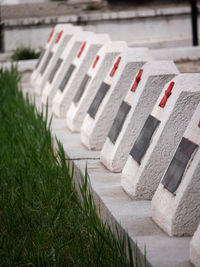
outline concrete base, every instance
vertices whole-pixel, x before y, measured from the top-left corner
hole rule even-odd
[[[199,239],[200,233],[200,225],[199,225],[190,243],[190,259],[193,264],[197,267],[200,267],[200,237]]]
[[[65,126],[64,120],[53,117],[52,126],[51,125],[53,139],[55,145],[55,135],[64,146],[67,163],[74,164],[74,179],[79,182],[82,174],[84,177],[86,163],[90,180],[89,186],[97,206],[97,211],[100,207],[100,217],[112,226],[117,225],[122,232],[127,231],[133,245],[137,243],[139,249],[139,253],[142,259],[146,248],[147,253],[147,262],[153,266],[161,267],[191,267],[189,260],[189,243],[192,238],[186,237],[179,238],[175,237],[171,238],[166,235],[151,219],[150,201],[132,201],[122,189],[120,185],[120,175],[112,173],[103,167],[99,160],[99,152],[89,151],[80,144],[80,135],[70,133]],[[41,107],[40,98],[36,98],[36,104],[37,108]],[[49,115],[51,115],[51,110],[49,110]],[[29,93],[31,96],[31,92],[29,89]]]

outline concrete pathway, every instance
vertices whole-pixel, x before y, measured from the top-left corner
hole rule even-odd
[[[116,2],[112,1],[108,3],[105,0],[100,3],[91,4],[87,3],[92,1],[86,0],[82,3],[75,1],[73,5],[72,1],[52,1],[40,3],[30,3],[7,5],[1,5],[1,12],[2,20],[8,19],[31,18],[33,17],[38,18],[44,17],[70,15],[89,14],[102,13],[111,11],[115,12],[120,11],[128,11],[135,10],[133,11],[145,10],[155,8],[153,9],[164,7],[177,7],[188,6],[188,1],[177,1],[179,0],[173,1],[172,0],[166,1],[155,1],[145,2],[145,4],[137,3],[133,1]],[[96,10],[88,10],[90,6],[96,7]]]

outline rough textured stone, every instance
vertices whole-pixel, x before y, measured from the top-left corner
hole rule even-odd
[[[139,69],[143,66],[145,62],[151,58],[148,53],[148,50],[144,49],[129,49],[121,54],[121,60],[117,70],[113,78],[108,74],[104,81],[106,83],[110,85],[110,89],[103,100],[100,106],[94,119],[87,114],[83,122],[81,130],[81,140],[84,145],[90,149],[96,150],[101,149],[106,139],[108,133],[118,110],[120,104],[127,92],[130,87],[133,78]]]
[[[53,54],[53,55],[46,68],[43,74],[40,72],[35,82],[35,93],[39,95],[41,95],[42,92],[44,88],[44,86],[49,77],[50,74],[54,66],[64,50],[67,44],[75,33],[81,30],[77,27],[76,27],[69,25],[66,24],[66,25],[62,27],[63,33],[60,38],[60,40],[56,43],[54,45],[51,50],[51,51]]]
[[[130,88],[124,100],[132,107],[114,145],[108,137],[107,138],[101,152],[101,162],[110,170],[114,172],[121,172],[124,166],[129,155],[130,150],[135,142],[146,120],[157,100],[166,83],[170,81],[178,72],[176,67],[173,62],[165,61],[150,61],[142,67],[143,71],[141,79],[135,92],[130,91]],[[132,85],[136,77],[133,77]]]
[[[67,113],[67,125],[71,131],[75,132],[79,132],[84,119],[91,104],[91,103],[95,96],[100,86],[107,74],[119,53],[123,51],[127,46],[125,42],[110,42],[104,46],[98,51],[99,59],[95,67],[95,68],[90,67],[88,74],[91,78],[91,79],[78,103],[72,103]]]
[[[58,90],[61,83],[65,76],[67,71],[69,70],[70,64],[74,61],[77,54],[80,49],[83,42],[88,40],[93,34],[92,32],[83,32],[85,31],[75,34],[71,39],[64,50],[61,56],[61,59],[63,59],[63,62],[58,72],[55,76],[51,84],[47,81],[44,88],[42,95],[42,103],[47,104],[47,99],[48,101],[48,105],[52,105],[53,100]]]
[[[53,101],[53,110],[57,117],[66,117],[66,113],[69,108],[78,89],[80,85],[85,74],[86,74],[98,51],[106,42],[110,41],[109,35],[105,34],[96,34],[98,35],[94,35],[88,40],[82,55],[80,58],[74,58],[76,59],[72,62],[76,67],[76,68],[69,80],[63,92],[62,93],[59,91],[57,92]]]
[[[142,160],[141,165],[135,162],[131,156],[129,156],[122,173],[122,187],[133,197],[139,199],[151,199],[156,190],[163,175],[172,158],[177,146],[179,143],[200,101],[200,93],[199,89],[200,83],[200,76],[197,74],[181,74],[172,79],[175,83],[172,94],[168,100],[166,105],[163,109],[158,106],[165,92],[166,88],[164,89],[155,105],[151,115],[162,121],[159,126],[151,141],[151,143],[145,155]]]
[[[60,25],[56,25],[54,29],[54,33],[52,37],[51,38],[50,42],[47,42],[45,46],[45,50],[46,50],[44,55],[41,61],[40,62],[40,63],[34,70],[32,73],[30,80],[31,84],[34,85],[35,83],[35,81],[40,72],[43,65],[49,53],[54,45],[55,42],[58,36],[60,30],[63,25],[64,24],[58,24]]]
[[[187,166],[182,178],[181,182],[174,194],[170,192],[164,187],[162,183],[159,186],[153,198],[152,203],[152,217],[155,222],[171,236],[176,235],[180,236],[183,235],[192,235],[196,229],[199,223],[200,219],[200,175],[199,177],[200,169],[200,151],[199,146],[193,154],[191,159]],[[199,104],[183,136],[188,139],[194,143],[199,145],[200,135],[200,130],[198,126],[200,110],[200,104]]]

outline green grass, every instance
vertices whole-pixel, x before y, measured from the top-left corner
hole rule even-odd
[[[100,9],[99,8],[99,7],[91,4],[89,5],[87,5],[84,10],[87,11],[92,11]]]
[[[19,48],[13,51],[12,58],[11,56],[12,60],[16,61],[23,60],[35,59],[39,58],[40,54],[40,52],[36,52],[35,50],[28,47],[23,47]]]
[[[63,149],[60,144],[57,156],[53,153],[49,126],[43,113],[38,113],[28,99],[24,100],[22,94],[18,89],[18,83],[20,78],[15,68],[10,71],[0,71],[0,148],[0,254],[0,266],[4,267],[11,266],[96,266],[141,266],[138,257],[134,258],[138,264],[133,265],[130,243],[126,235],[124,235],[118,239],[113,235],[109,227],[102,223],[97,215],[93,199],[87,188],[87,171],[80,186],[82,203],[79,199],[73,184],[73,174],[66,165]],[[125,254],[126,249],[129,253],[128,260]]]

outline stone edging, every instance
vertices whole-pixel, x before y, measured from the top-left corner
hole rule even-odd
[[[110,12],[102,13],[98,13],[78,15],[72,15],[53,17],[40,18],[32,17],[34,18],[14,19],[5,19],[4,22],[5,27],[20,26],[41,25],[39,24],[45,25],[61,23],[73,23],[78,24],[81,22],[99,21],[114,20],[133,19],[140,18],[144,18],[160,16],[164,16],[185,15],[189,15],[190,13],[190,9],[187,5],[182,7],[168,8],[161,8],[144,10],[128,11]]]

